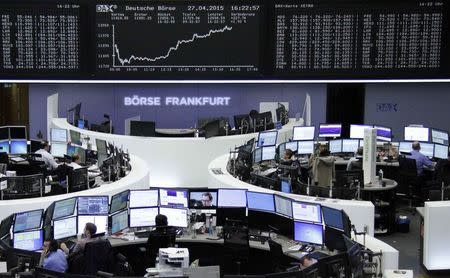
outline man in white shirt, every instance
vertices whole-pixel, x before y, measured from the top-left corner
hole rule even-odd
[[[72,162],[67,165],[71,167],[75,170],[76,169],[82,168],[81,164],[80,166],[81,161],[80,160],[80,156],[78,154],[74,154],[72,157]]]
[[[36,159],[44,162],[47,168],[47,170],[51,170],[49,171],[55,170],[58,166],[52,154],[50,154],[50,147],[48,141],[43,141],[42,144],[42,148],[35,152],[35,154],[39,154],[43,157]]]

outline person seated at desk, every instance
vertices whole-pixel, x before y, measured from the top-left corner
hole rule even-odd
[[[299,262],[300,264],[299,266],[301,270],[305,269],[309,267],[317,262],[317,260],[313,258],[308,254],[306,254],[302,258],[301,257]]]
[[[94,237],[97,231],[97,228],[95,224],[91,223],[86,223],[83,234],[85,238],[78,240],[72,251],[67,247],[65,243],[61,243],[61,248],[67,255],[71,254],[75,254],[81,252],[83,252],[86,244],[93,241],[98,240],[98,237]]]
[[[353,157],[348,161],[346,170],[348,171],[355,170],[361,170],[362,168],[362,161],[363,151],[363,147],[359,147],[357,150],[355,157]]]
[[[55,168],[58,168],[58,164],[56,163],[55,159],[51,153],[50,155],[50,146],[48,142],[49,141],[44,141],[43,140],[41,149],[38,150],[34,153],[36,154],[40,154],[41,156],[42,157],[35,159],[38,160],[42,161],[45,163],[47,170],[51,170],[50,171],[57,169]]]
[[[82,168],[83,167],[79,164],[81,163],[80,156],[77,154],[73,154],[75,155],[72,155],[71,159],[71,163],[70,163],[67,165],[71,167],[75,170],[76,169]]]
[[[330,156],[330,152],[326,149],[321,149],[318,157],[315,157],[313,163],[312,168],[312,172],[311,172],[313,180],[317,185],[322,186],[330,186],[335,179],[335,158],[332,156]]]
[[[420,146],[420,142],[416,141],[412,143],[412,149],[411,154],[406,158],[411,158],[415,160],[417,169],[417,174],[420,178],[424,176],[424,169],[429,168],[427,169],[431,169],[433,168],[433,164],[431,160],[426,156],[420,152],[421,147]]]
[[[57,240],[53,239],[46,239],[44,242],[44,247],[42,253],[41,252],[40,264],[43,268],[49,270],[63,273],[67,271],[68,267],[68,263],[64,251],[58,248],[58,244]]]
[[[286,149],[284,153],[284,155],[280,161],[281,164],[288,165],[292,164],[293,160],[295,160],[294,152],[290,149]]]
[[[147,254],[149,258],[149,262],[151,267],[153,267],[155,262],[156,256],[158,256],[159,248],[163,248],[172,247],[175,243],[176,233],[173,227],[168,226],[168,221],[166,216],[162,214],[158,214],[155,218],[155,229],[152,231],[150,231],[147,241]]]

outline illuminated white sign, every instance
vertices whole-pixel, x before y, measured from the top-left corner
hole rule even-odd
[[[159,106],[163,105],[168,106],[228,106],[230,103],[231,97],[210,97],[206,96],[198,97],[181,97],[171,96],[163,98],[159,97],[145,97],[137,95],[133,95],[132,97],[124,97],[123,102],[125,106]]]

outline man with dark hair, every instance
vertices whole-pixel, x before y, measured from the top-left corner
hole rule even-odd
[[[65,254],[63,250],[59,249],[58,242],[54,239],[46,239],[44,242],[44,246],[43,250],[41,254],[40,264],[44,268],[49,270],[63,273],[67,271],[68,267],[68,263]]]
[[[316,263],[318,261],[316,260],[309,255],[307,254],[302,257],[301,257],[299,261],[300,265],[300,269],[304,269]]]
[[[346,170],[348,171],[355,170],[362,170],[362,163],[363,151],[363,147],[359,147],[357,150],[355,157],[353,157],[348,161]]]
[[[156,229],[159,229],[167,226],[168,225],[168,221],[166,216],[162,214],[158,214],[155,218],[155,223]]]
[[[90,242],[94,241],[98,239],[98,237],[94,237],[97,231],[97,228],[95,224],[91,223],[86,223],[83,235],[85,237],[77,241],[77,243],[73,249],[72,253],[63,242],[61,245],[61,248],[66,254],[73,253],[73,254],[84,251],[85,245]]]
[[[154,230],[150,232],[147,241],[147,253],[149,261],[149,266],[154,267],[155,259],[158,255],[160,248],[165,248],[174,246],[175,244],[176,233],[173,227],[168,226],[168,221],[166,216],[162,214],[158,214],[155,218],[155,226],[156,226]]]
[[[411,155],[406,157],[414,159],[416,162],[417,174],[419,177],[424,175],[423,171],[424,171],[425,168],[432,168],[433,166],[432,161],[426,156],[420,152],[421,148],[420,143],[416,141],[412,143],[412,148]]]
[[[41,156],[41,158],[36,159],[42,161],[45,163],[47,170],[54,170],[59,167],[50,151],[50,146],[48,142],[49,141],[43,141],[41,144],[41,149],[38,150],[34,153],[36,154],[40,154]]]
[[[292,160],[292,158],[294,154],[294,152],[290,149],[286,149],[284,153],[283,160],[288,161],[288,160]]]
[[[210,207],[214,204],[212,204],[213,198],[212,194],[209,192],[204,192],[202,195],[202,206],[206,207]]]

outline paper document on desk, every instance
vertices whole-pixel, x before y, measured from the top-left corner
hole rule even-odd
[[[300,251],[300,248],[303,246],[301,245],[296,245],[289,247],[288,250],[291,251]]]

